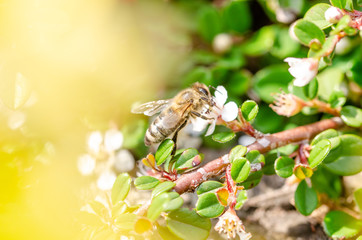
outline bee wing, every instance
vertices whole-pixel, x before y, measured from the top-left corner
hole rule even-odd
[[[139,114],[143,114],[149,116],[151,116],[157,113],[162,111],[164,109],[170,104],[172,99],[167,99],[169,100],[161,100],[149,102],[142,104],[133,108],[132,108],[131,112],[134,113]]]

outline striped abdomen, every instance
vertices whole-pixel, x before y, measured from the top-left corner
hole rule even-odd
[[[172,107],[170,107],[162,111],[160,115],[156,117],[147,130],[145,136],[144,141],[145,145],[149,146],[154,143],[158,143],[161,142],[168,137],[177,130],[180,130],[178,129],[187,119],[183,118],[178,112],[173,110]]]

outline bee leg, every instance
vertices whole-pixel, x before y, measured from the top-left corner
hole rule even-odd
[[[184,121],[177,130],[176,130],[174,135],[172,139],[174,141],[175,145],[175,146],[171,154],[173,157],[177,149],[177,139],[178,133],[181,129],[185,127],[187,123],[187,121]]]
[[[211,117],[207,117],[197,112],[191,111],[191,115],[195,116],[193,117],[198,117],[203,119],[206,120],[211,120],[215,119]]]

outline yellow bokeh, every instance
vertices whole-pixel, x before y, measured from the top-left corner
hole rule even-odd
[[[186,27],[181,24],[183,15],[159,1],[82,0],[0,0],[0,170],[0,239],[77,239],[78,230],[74,221],[75,215],[83,203],[80,190],[84,181],[77,171],[76,166],[77,155],[85,151],[85,135],[92,130],[105,130],[112,121],[120,126],[132,117],[129,112],[133,102],[152,100],[159,97],[165,82],[169,79],[187,51],[188,41],[183,34]]]

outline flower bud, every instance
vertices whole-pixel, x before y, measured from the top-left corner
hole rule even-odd
[[[333,23],[337,23],[343,16],[344,15],[341,9],[334,7],[329,7],[325,12],[325,18],[328,22]]]
[[[213,43],[213,48],[215,52],[219,53],[223,53],[229,50],[232,46],[233,42],[232,38],[229,34],[221,33],[223,34],[219,34],[214,38]]]

